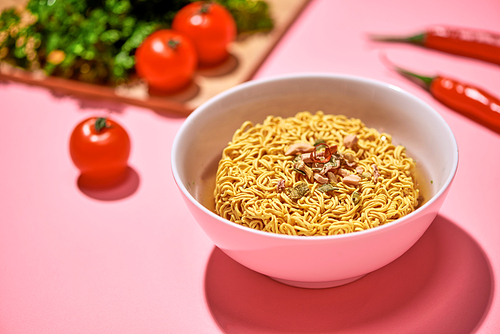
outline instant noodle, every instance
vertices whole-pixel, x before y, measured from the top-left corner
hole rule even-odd
[[[233,222],[250,228],[274,233],[305,236],[333,235],[361,231],[389,223],[414,211],[419,206],[420,194],[415,176],[416,161],[406,155],[404,146],[393,144],[390,135],[365,126],[361,120],[340,115],[326,115],[320,111],[315,114],[300,112],[294,117],[285,118],[270,116],[261,124],[244,123],[234,134],[232,140],[224,150],[218,166],[214,195],[216,213]]]

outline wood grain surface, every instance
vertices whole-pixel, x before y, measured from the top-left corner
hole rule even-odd
[[[269,33],[258,33],[238,38],[229,48],[231,56],[226,62],[215,68],[198,70],[191,85],[181,92],[167,96],[157,95],[149,91],[147,84],[140,80],[135,80],[127,86],[111,87],[97,85],[54,77],[38,75],[0,63],[0,80],[4,80],[20,82],[27,84],[45,87],[59,94],[71,95],[85,98],[125,103],[152,109],[158,112],[172,112],[187,115],[205,101],[229,88],[246,81],[250,80],[277,43],[310,0],[266,0],[269,4],[271,15],[275,22],[275,28]],[[18,0],[0,0],[0,9],[23,3]]]

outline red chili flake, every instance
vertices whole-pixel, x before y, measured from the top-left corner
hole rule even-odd
[[[311,151],[311,159],[313,162],[320,163],[324,163],[329,162],[332,156],[332,153],[330,148],[326,143],[322,142],[315,145],[315,149],[312,153]],[[324,159],[319,159],[316,154],[319,147],[325,147],[324,153],[325,155]]]

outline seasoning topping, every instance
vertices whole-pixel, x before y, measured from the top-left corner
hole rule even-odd
[[[366,172],[362,166],[357,165],[357,157],[351,152],[338,152],[338,145],[329,146],[324,140],[317,140],[314,145],[301,142],[290,145],[284,155],[295,155],[293,168],[296,172],[306,176],[309,182],[318,182],[320,185],[317,189],[322,192],[327,192],[333,190],[338,190],[339,188],[334,186],[338,180],[347,185],[354,186],[358,186],[362,178],[361,174],[364,178],[371,177],[371,174]],[[285,191],[291,199],[296,200],[302,197],[310,191],[306,182],[299,182],[293,187],[285,188],[285,180],[279,180],[277,186],[277,192]],[[351,134],[344,138],[343,143],[345,147],[352,148],[358,143],[357,135]],[[375,180],[378,175],[378,171],[374,168]]]
[[[313,177],[313,170],[308,166],[307,166],[303,160],[298,160],[294,165],[294,169],[300,172],[301,172],[309,178],[309,179]]]
[[[375,183],[380,175],[379,173],[378,166],[376,164],[372,164],[373,171],[374,175],[374,181]]]
[[[277,187],[277,191],[280,192],[284,191],[285,189],[285,180],[281,179],[278,182]]]
[[[299,182],[296,184],[291,188],[286,188],[287,193],[289,197],[293,200],[297,200],[301,198],[309,192],[309,188],[306,182]]]
[[[361,180],[361,178],[357,175],[352,174],[347,176],[342,179],[342,182],[348,185],[350,185],[357,186]]]
[[[332,149],[324,142],[320,142],[313,147],[315,148],[312,152],[310,157],[313,162],[320,163],[324,163],[329,162],[332,156]],[[318,151],[318,149],[324,147],[324,150],[320,151]],[[335,152],[336,150],[336,145],[334,148]]]
[[[329,182],[329,181],[328,177],[326,177],[318,173],[316,173],[314,174],[314,178],[318,183],[323,184],[325,184]]]
[[[349,134],[344,138],[343,143],[345,147],[350,148],[354,147],[357,143],[358,142],[358,138],[357,136],[353,134]]]
[[[317,189],[322,192],[326,192],[330,191],[339,190],[339,188],[338,187],[334,187],[332,184],[328,183],[326,184],[324,184],[318,187]]]
[[[297,143],[292,145],[291,145],[285,153],[285,155],[294,155],[300,153],[306,153],[314,151],[315,147],[311,145],[308,143]]]
[[[352,199],[354,204],[356,205],[360,202],[361,198],[361,194],[358,192],[356,191],[352,193]]]

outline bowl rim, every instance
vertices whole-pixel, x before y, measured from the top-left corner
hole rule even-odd
[[[455,136],[450,127],[439,113],[431,106],[419,98],[398,86],[381,81],[356,75],[344,74],[309,72],[284,74],[255,79],[234,86],[225,91],[220,93],[206,101],[196,108],[186,119],[181,125],[176,134],[172,145],[171,154],[171,170],[176,184],[183,195],[194,205],[200,210],[215,220],[232,228],[267,238],[275,238],[287,240],[300,240],[300,242],[318,242],[318,240],[327,240],[357,238],[361,238],[373,234],[382,233],[386,230],[395,228],[400,225],[404,224],[422,211],[436,202],[449,188],[456,174],[458,168],[459,154],[458,145]],[[176,164],[176,155],[178,154],[180,142],[180,136],[189,125],[195,121],[199,115],[203,113],[206,108],[229,95],[254,86],[281,81],[301,79],[314,79],[312,78],[354,81],[377,86],[383,89],[387,89],[392,90],[421,105],[430,111],[436,118],[447,135],[451,140],[453,147],[453,154],[452,169],[446,180],[440,190],[423,205],[416,210],[405,216],[389,223],[366,230],[338,235],[316,236],[299,236],[275,233],[258,230],[243,226],[225,219],[208,209],[195,199],[187,189],[182,182]]]

